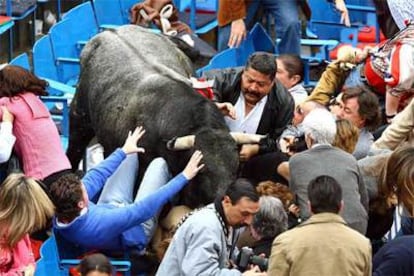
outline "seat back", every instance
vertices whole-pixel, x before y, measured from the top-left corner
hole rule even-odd
[[[56,249],[58,254],[59,262],[61,269],[68,269],[80,263],[79,256],[87,255],[88,251],[80,246],[73,243],[67,240],[63,237],[56,231],[54,231],[54,234],[56,242]],[[110,259],[111,263],[116,271],[121,271],[126,273],[123,275],[129,275],[129,272],[131,265],[130,261],[117,259]]]
[[[35,276],[55,275],[57,276],[64,275],[68,275],[65,270],[60,269],[59,264],[59,256],[57,250],[56,243],[54,235],[52,235],[43,243],[40,249],[40,259],[37,261],[36,266]]]
[[[247,61],[249,56],[253,53],[257,51],[274,52],[274,45],[270,37],[259,23],[257,23],[248,34],[245,40],[241,43],[239,47],[235,48],[229,48],[219,53],[213,57],[210,61],[208,65],[198,70],[197,74],[201,76],[203,72],[214,69],[220,69],[232,67],[243,66],[245,65]]]
[[[34,74],[40,77],[45,77],[57,81],[61,81],[58,76],[57,72],[57,68],[53,56],[52,48],[49,35],[45,35],[36,41],[32,49],[33,66],[33,70]]]
[[[84,44],[91,38],[98,33],[98,28],[91,2],[86,2],[73,8],[66,13],[62,21],[55,24],[49,31],[53,48],[56,55],[62,57],[79,58],[80,53]]]
[[[10,61],[10,64],[14,65],[19,66],[28,70],[31,71],[29,60],[27,53],[23,53],[18,56],[17,56]]]
[[[95,13],[96,18],[100,29],[112,28],[115,26],[119,26],[125,24],[123,16],[120,1],[118,0],[114,0],[110,1],[106,0],[93,0],[93,6]]]

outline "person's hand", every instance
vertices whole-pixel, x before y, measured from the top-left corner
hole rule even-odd
[[[268,274],[265,272],[261,272],[259,267],[258,266],[254,266],[254,267],[246,271],[241,275],[246,276],[265,276]]]
[[[223,114],[224,115],[229,117],[234,120],[236,119],[236,112],[234,107],[231,103],[227,102],[221,103],[216,102],[216,105]]]
[[[245,38],[246,36],[246,27],[243,19],[238,19],[234,21],[232,21],[231,26],[231,31],[228,43],[229,48],[238,47]]]
[[[346,26],[349,27],[351,26],[350,21],[349,14],[345,4],[344,0],[336,0],[335,3],[335,7],[341,14],[340,24],[341,23],[342,23]]]
[[[293,203],[289,205],[288,210],[289,212],[293,214],[297,217],[299,217],[300,211],[299,205],[298,207],[297,205]]]
[[[188,180],[190,180],[195,177],[198,173],[204,166],[204,164],[200,164],[201,160],[203,157],[201,151],[196,150],[191,157],[185,168],[182,173]]]
[[[397,206],[398,204],[398,198],[396,194],[394,193],[390,194],[386,199],[387,207],[390,208],[394,207],[392,206]]]
[[[286,153],[290,152],[289,151],[289,147],[294,144],[295,138],[293,135],[286,135],[281,139],[279,140],[279,144],[281,152]]]
[[[2,112],[2,121],[5,122],[11,122],[11,124],[14,120],[14,115],[8,110],[6,106],[1,106]]]
[[[140,138],[144,135],[145,131],[142,126],[138,126],[133,132],[129,131],[128,136],[122,148],[125,154],[137,153],[139,152],[144,153],[145,149],[141,147],[138,147],[137,144]]]
[[[259,152],[259,145],[255,144],[244,144],[246,145],[242,145],[242,147],[239,153],[240,161],[247,161],[251,159],[251,158]]]

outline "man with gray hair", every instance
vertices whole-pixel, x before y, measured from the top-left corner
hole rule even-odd
[[[264,195],[260,197],[259,203],[260,207],[259,212],[254,215],[253,220],[250,226],[250,232],[252,236],[256,241],[252,247],[255,255],[265,254],[266,258],[270,256],[271,248],[273,240],[281,233],[287,230],[288,226],[288,217],[283,205],[280,199],[273,196],[268,196]]]
[[[291,178],[289,186],[292,192],[297,195],[298,204],[300,208],[302,219],[307,219],[310,215],[307,209],[307,203],[308,199],[307,190],[307,186],[311,180],[320,175],[327,175],[336,179],[340,185],[343,191],[343,199],[346,207],[340,214],[348,224],[352,228],[365,235],[367,224],[367,220],[368,200],[366,188],[360,175],[356,159],[350,154],[331,145],[336,134],[336,128],[335,119],[329,111],[322,109],[315,109],[306,116],[303,122],[303,126],[305,134],[305,139],[308,150],[294,155],[289,162],[289,166]]]

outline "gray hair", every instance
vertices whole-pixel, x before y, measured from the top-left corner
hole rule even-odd
[[[259,201],[260,209],[258,213],[256,213],[253,219],[252,226],[257,233],[263,238],[273,238],[283,232],[287,230],[288,224],[288,219],[287,214],[284,209],[283,203],[278,198],[271,196],[261,196]]]
[[[332,144],[334,140],[336,133],[336,125],[335,120],[332,114],[325,109],[318,108],[311,111],[305,118],[302,124],[304,131],[305,135],[309,135],[313,140],[314,143],[321,144]]]

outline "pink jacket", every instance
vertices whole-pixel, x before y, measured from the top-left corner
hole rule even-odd
[[[35,266],[35,262],[34,257],[31,246],[30,239],[27,233],[22,240],[20,240],[12,250],[7,250],[9,249],[2,248],[0,255],[0,276],[7,276],[24,275],[23,272],[29,265]]]
[[[72,168],[61,144],[59,134],[49,112],[44,104],[37,96],[29,92],[27,92],[11,98],[6,97],[0,98],[0,105],[5,105],[15,117],[13,124],[13,133],[16,138],[15,151],[23,163],[23,169],[25,174],[36,179],[41,180],[50,175],[59,171]],[[0,109],[0,117],[2,115]]]

